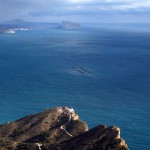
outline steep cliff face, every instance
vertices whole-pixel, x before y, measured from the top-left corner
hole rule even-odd
[[[42,112],[35,115],[30,115],[17,121],[4,124],[0,126],[0,150],[38,150],[59,150],[57,149],[64,150],[86,150],[88,149],[99,150],[103,149],[126,150],[128,149],[127,144],[126,146],[125,141],[120,138],[120,129],[113,126],[108,128],[103,125],[98,126],[90,130],[88,130],[87,124],[79,119],[78,115],[73,110],[66,107],[57,107],[59,108],[50,109]]]

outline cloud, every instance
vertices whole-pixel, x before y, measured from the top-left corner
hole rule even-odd
[[[57,0],[0,0],[0,19],[2,20],[6,20],[16,18],[23,18],[33,20],[44,20],[45,19],[49,17],[52,20],[58,20],[58,18],[66,17],[70,16],[70,18],[78,17],[80,22],[84,15],[86,21],[87,20],[89,19],[93,15],[96,16],[103,18],[103,16],[107,16],[109,17],[107,18],[112,18],[108,16],[120,15],[125,16],[133,16],[137,18],[142,16],[147,17],[145,16],[149,16],[150,10],[150,0],[97,0],[61,0],[63,1]],[[111,20],[114,18],[110,19]]]

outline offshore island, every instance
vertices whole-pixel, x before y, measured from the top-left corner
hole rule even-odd
[[[0,150],[128,150],[128,147],[124,140],[120,136],[120,129],[115,126],[106,127],[105,125],[99,125],[89,130],[87,123],[79,119],[79,117],[74,110],[67,107],[58,107],[56,108],[49,109],[34,115],[30,115],[13,122],[9,122],[2,125],[0,125]]]

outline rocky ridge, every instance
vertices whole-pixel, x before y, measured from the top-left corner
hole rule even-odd
[[[67,107],[56,107],[58,108],[49,109],[34,115],[30,115],[16,121],[0,125],[0,150],[111,150],[128,150],[128,147],[124,140],[120,136],[120,129],[114,126],[108,127],[101,125],[89,130],[86,122],[80,120],[78,115],[76,114],[74,110]]]

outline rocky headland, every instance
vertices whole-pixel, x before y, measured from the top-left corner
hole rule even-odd
[[[30,115],[18,120],[13,122],[9,122],[0,126],[0,150],[128,150],[128,147],[124,140],[120,136],[120,128],[113,126],[107,127],[104,125],[99,125],[94,128],[89,130],[87,123],[79,119],[79,117],[74,110],[67,107],[56,107],[58,108],[49,109],[34,115]]]
[[[69,21],[63,21],[60,26],[56,27],[59,29],[70,30],[76,30],[81,29],[81,28],[80,24],[71,22]]]

